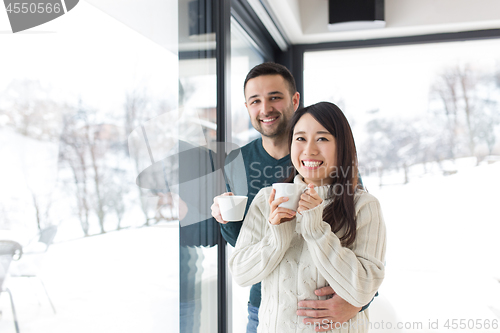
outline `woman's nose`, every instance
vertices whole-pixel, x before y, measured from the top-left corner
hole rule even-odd
[[[306,147],[305,151],[306,155],[311,156],[317,155],[318,153],[318,151],[316,143],[313,141],[309,141]]]

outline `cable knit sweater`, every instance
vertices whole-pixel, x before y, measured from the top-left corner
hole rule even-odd
[[[363,191],[358,191],[355,196],[355,206],[357,229],[355,242],[348,247],[343,247],[339,239],[343,234],[342,230],[334,234],[329,224],[322,220],[323,209],[328,203],[325,199],[321,205],[297,215],[293,220],[277,225],[271,225],[268,220],[270,210],[268,202],[272,187],[265,187],[257,194],[245,219],[233,253],[229,260],[229,265],[234,279],[240,286],[249,286],[262,281],[262,300],[259,312],[258,333],[270,333],[313,332],[312,327],[303,323],[304,317],[297,317],[298,301],[323,299],[314,294],[315,289],[330,285],[340,297],[355,306],[361,307],[370,302],[384,279],[384,262],[386,242],[386,230],[379,203],[375,197]],[[344,323],[343,328],[334,328],[328,332],[367,332],[368,310],[357,313],[349,325]],[[328,186],[321,186],[315,188],[323,200],[327,195]],[[299,174],[293,183],[304,183]]]

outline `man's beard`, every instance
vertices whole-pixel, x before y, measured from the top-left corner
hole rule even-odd
[[[276,128],[268,130],[264,130],[263,126],[260,123],[259,129],[256,130],[264,136],[269,138],[273,138],[282,136],[286,134],[287,126],[288,119],[286,119],[280,118],[280,122]]]
[[[257,122],[257,126],[254,125],[254,128],[263,136],[270,138],[280,137],[286,135],[288,124],[290,120],[291,116],[287,116],[289,112],[286,112],[290,110],[284,110],[280,115],[279,113],[279,117],[278,121],[279,123],[276,128],[267,130],[265,130],[263,125],[261,121],[257,119],[255,121]]]

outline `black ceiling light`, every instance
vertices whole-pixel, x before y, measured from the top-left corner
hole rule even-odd
[[[329,23],[328,27],[330,31],[342,31],[351,30],[372,29],[385,27],[384,12],[384,0],[329,0]]]

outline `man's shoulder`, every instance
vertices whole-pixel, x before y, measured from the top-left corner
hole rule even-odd
[[[253,151],[259,150],[262,146],[262,139],[260,138],[256,138],[242,147],[241,148],[242,152],[245,153],[249,153]]]
[[[255,153],[259,151],[259,145],[261,148],[262,144],[260,144],[261,140],[261,138],[257,138],[241,147],[238,148],[231,151],[228,156],[233,157],[234,157],[240,154],[240,153],[244,156],[254,155]]]

